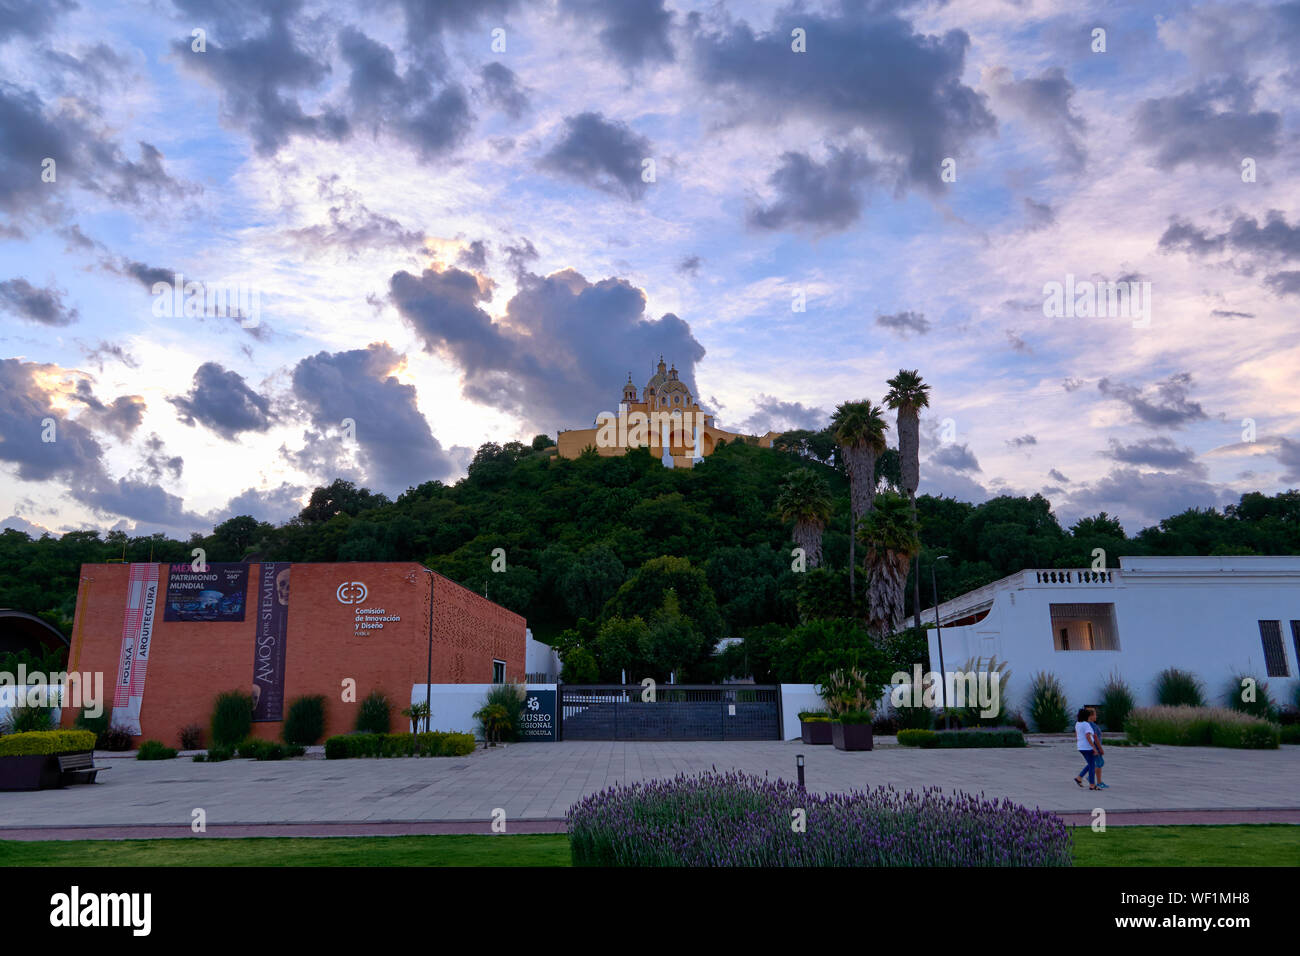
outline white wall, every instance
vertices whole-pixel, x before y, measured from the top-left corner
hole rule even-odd
[[[800,711],[810,711],[825,710],[825,705],[818,692],[818,684],[781,684],[780,689],[782,704],[782,741],[801,738],[801,729],[798,715]]]
[[[538,673],[544,673],[558,676],[561,671],[561,662],[552,647],[533,638],[531,629],[526,629],[526,672],[531,674]]]
[[[496,685],[490,684],[417,684],[412,686],[411,701],[414,705],[430,699],[432,714],[430,726],[435,731],[471,733],[481,740],[482,736],[472,715],[481,708],[488,692]],[[526,684],[526,690],[556,690],[556,684]]]
[[[1300,558],[1263,559],[1255,564],[1231,557],[1234,567],[1223,568],[1218,559],[1123,559],[1125,570],[1112,572],[1112,583],[1037,585],[1032,571],[1000,581],[987,617],[970,626],[942,628],[944,668],[956,671],[969,657],[994,655],[1007,661],[1012,673],[1009,689],[1012,707],[1023,711],[1030,682],[1037,671],[1049,671],[1061,680],[1071,709],[1099,701],[1101,686],[1116,671],[1131,687],[1139,706],[1155,705],[1154,681],[1159,672],[1171,666],[1195,673],[1204,683],[1207,702],[1220,704],[1230,679],[1237,672],[1268,680],[1274,700],[1286,699],[1300,669],[1288,622],[1300,619]],[[1118,651],[1057,651],[1053,637],[1049,604],[1113,602]],[[1267,678],[1258,620],[1280,620],[1290,678]],[[931,668],[939,671],[940,662],[935,630],[929,630]]]

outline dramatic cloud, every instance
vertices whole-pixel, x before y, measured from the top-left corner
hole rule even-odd
[[[997,124],[982,95],[962,82],[970,36],[958,29],[940,36],[917,34],[910,23],[877,5],[845,4],[838,14],[820,14],[794,7],[778,11],[768,32],[756,32],[748,23],[725,21],[713,28],[695,20],[694,63],[711,99],[732,103],[733,122],[773,124],[793,118],[821,121],[836,129],[863,134],[896,169],[896,178],[936,193],[941,190],[940,165],[945,158],[962,156],[974,138],[994,132]],[[793,30],[804,29],[809,53],[792,52]]]
[[[1221,507],[1234,501],[1236,497],[1232,492],[1185,473],[1141,471],[1132,467],[1115,468],[1099,481],[1073,486],[1067,500],[1058,505],[1056,510],[1064,525],[1069,526],[1080,518],[1103,510],[1119,518],[1130,536],[1145,527],[1153,526],[1166,517],[1190,508]]]
[[[615,56],[625,67],[634,68],[648,62],[672,62],[676,57],[669,38],[672,16],[664,7],[664,0],[621,0],[611,3],[600,0],[560,0],[560,7],[585,25],[596,23],[600,25],[598,36],[602,46]]]
[[[636,200],[645,195],[649,184],[642,179],[643,160],[653,157],[653,147],[648,139],[634,132],[624,123],[606,120],[600,113],[586,112],[564,118],[564,134],[541,159],[541,167],[594,189]]]
[[[1289,225],[1282,210],[1270,210],[1262,227],[1254,216],[1238,215],[1222,233],[1215,233],[1195,227],[1186,221],[1175,217],[1162,235],[1159,244],[1160,251],[1182,250],[1199,256],[1226,251],[1255,255],[1278,261],[1300,260],[1300,223]]]
[[[143,421],[143,414],[147,407],[143,397],[136,395],[122,395],[107,405],[95,396],[88,379],[82,378],[77,380],[74,392],[68,397],[86,406],[88,410],[78,419],[82,423],[112,434],[122,440],[127,439]]]
[[[272,421],[270,400],[251,389],[241,375],[214,362],[207,362],[198,367],[194,375],[192,388],[187,396],[173,396],[168,399],[178,410],[180,419],[188,425],[202,424],[228,440],[235,441],[240,433],[248,431],[263,432],[270,428]]]
[[[480,69],[481,93],[486,100],[500,109],[512,119],[518,119],[529,109],[529,96],[514,72],[499,62],[491,62]]]
[[[903,311],[892,315],[878,315],[875,321],[876,325],[898,333],[901,337],[906,338],[911,334],[924,335],[930,331],[931,325],[922,313],[911,311]]]
[[[54,22],[61,14],[77,7],[75,0],[6,0],[0,6],[0,41],[19,35],[34,39],[43,35],[50,30]]]
[[[76,321],[79,313],[75,307],[69,308],[64,305],[63,292],[53,287],[36,287],[22,277],[0,282],[0,308],[26,320],[49,326],[66,326]]]
[[[1072,99],[1075,88],[1060,67],[1050,67],[1039,76],[1016,79],[1006,67],[995,67],[988,72],[986,79],[992,90],[996,101],[1027,120],[1060,147],[1062,160],[1069,169],[1078,170],[1086,163],[1086,152],[1082,140],[1086,127],[1084,120],[1073,108]]]
[[[948,469],[959,472],[980,472],[981,468],[975,456],[966,444],[947,443],[941,446],[928,457],[927,464]]]
[[[1280,114],[1269,111],[1253,111],[1255,87],[1238,75],[1206,82],[1175,96],[1148,99],[1139,106],[1135,119],[1138,140],[1154,150],[1153,164],[1162,170],[1173,170],[1184,164],[1202,165],[1239,170],[1242,156],[1262,158],[1274,156],[1279,149]]]
[[[1207,417],[1200,404],[1189,399],[1186,395],[1192,384],[1192,376],[1186,372],[1174,374],[1145,391],[1136,387],[1104,378],[1099,381],[1098,388],[1102,394],[1128,405],[1135,415],[1145,424],[1158,427],[1178,427]]]
[[[806,227],[820,234],[846,229],[860,218],[862,206],[861,184],[871,179],[875,168],[863,155],[854,150],[832,148],[826,162],[819,164],[803,153],[787,152],[782,157],[780,165],[768,179],[778,196],[771,205],[750,210],[747,217],[750,225],[763,229],[777,229]]]
[[[258,520],[275,524],[280,524],[298,515],[303,506],[303,500],[311,490],[305,487],[283,482],[278,487],[263,490],[250,488],[231,498],[226,506],[209,513],[208,518],[214,526],[233,517],[248,515]]]
[[[741,433],[761,435],[770,430],[778,431],[801,430],[820,430],[828,425],[829,413],[822,408],[806,406],[799,402],[783,401],[771,395],[760,394],[755,401],[755,412],[738,426]]]
[[[2,359],[0,363],[0,460],[16,465],[18,478],[29,481],[38,481],[57,477],[66,480],[82,479],[98,474],[103,448],[87,427],[57,410],[55,400],[63,386],[53,385],[66,374],[56,366],[24,362],[18,359]]]
[[[487,264],[487,244],[482,240],[475,240],[459,253],[457,260],[458,264],[477,272],[485,271]]]
[[[608,278],[593,284],[571,269],[543,277],[524,273],[501,321],[494,321],[483,308],[491,293],[475,275],[451,267],[442,271],[426,270],[420,276],[398,271],[390,282],[391,301],[421,338],[427,350],[451,357],[463,369],[463,395],[476,402],[497,407],[522,417],[532,429],[551,432],[557,427],[585,427],[603,410],[615,408],[629,369],[640,386],[649,376],[648,368],[661,354],[678,368],[680,377],[695,395],[693,368],[705,353],[685,322],[670,312],[653,321],[645,316],[645,292],[623,279]]]
[[[330,248],[341,248],[351,256],[372,249],[394,248],[415,250],[423,246],[424,234],[417,230],[407,230],[397,220],[371,211],[361,200],[357,192],[341,186],[337,174],[319,179],[318,195],[332,201],[328,213],[329,223],[289,230],[287,234],[296,241],[317,252]]]
[[[1037,441],[1036,437],[1030,433],[1010,439],[1006,440],[1006,444],[1013,448],[1022,448],[1036,445]]]
[[[1069,484],[1071,480],[1058,470],[1054,468],[1049,470],[1048,475],[1054,480],[1064,484]]]
[[[1109,439],[1109,450],[1103,453],[1118,462],[1131,465],[1144,465],[1163,469],[1188,470],[1203,474],[1207,470],[1196,461],[1196,453],[1189,447],[1179,447],[1168,437],[1161,436],[1134,442],[1126,445],[1114,439]]]
[[[96,362],[101,372],[104,367],[104,361],[108,358],[115,359],[130,369],[135,369],[139,367],[138,361],[120,345],[107,342],[101,340],[93,349],[82,349],[88,360]]]
[[[453,464],[433,435],[428,423],[417,407],[415,387],[400,382],[392,373],[403,363],[403,356],[384,343],[372,343],[368,348],[334,353],[323,351],[300,361],[292,372],[293,396],[303,405],[314,427],[340,435],[346,418],[351,420],[357,455],[365,471],[367,484],[389,493],[400,493],[407,488],[430,480],[447,478],[453,471]],[[340,444],[348,440],[345,432],[341,437],[323,439]]]

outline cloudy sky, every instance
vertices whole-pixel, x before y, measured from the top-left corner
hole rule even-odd
[[[1177,510],[1300,485],[1300,188],[1300,3],[1088,4],[1072,0],[768,3],[673,0],[381,0],[377,3],[0,0],[0,516],[19,529],[114,528],[185,535],[236,513],[283,521],[314,486],[341,475],[392,495],[428,479],[456,480],[476,446],[582,426],[616,403],[629,370],[641,386],[662,352],[725,426],[753,432],[821,424],[840,400],[881,397],[897,368],[918,368],[934,390],[923,428],[922,490],[977,501],[1001,493],[1045,493],[1064,522],[1106,509],[1133,531]],[[1150,317],[1045,315],[1045,285],[1072,282],[1150,282]],[[187,315],[184,286],[244,304]]]

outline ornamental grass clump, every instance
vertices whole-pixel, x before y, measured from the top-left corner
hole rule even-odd
[[[583,799],[571,807],[566,817],[573,864],[601,866],[961,866],[966,867],[1071,866],[1072,840],[1062,820],[1050,813],[960,792],[945,795],[939,788],[901,792],[885,785],[868,791],[822,794],[810,792],[788,782],[734,772],[712,773],[619,785]],[[795,810],[804,810],[804,825],[797,829]]]
[[[1214,746],[1244,749],[1276,749],[1280,741],[1279,728],[1268,721],[1226,708],[1179,706],[1158,706],[1134,709],[1126,724],[1127,737],[1135,742],[1179,746]]]

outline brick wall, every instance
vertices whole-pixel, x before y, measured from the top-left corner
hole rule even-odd
[[[393,704],[393,730],[405,729],[406,723],[397,713],[408,704],[412,685],[425,682],[429,656],[429,588],[434,588],[432,671],[434,683],[490,682],[493,658],[505,661],[508,680],[522,680],[525,672],[525,619],[414,563],[292,564],[286,649],[285,704],[302,695],[320,694],[326,697],[326,735],[352,730],[360,701],[372,690],[382,690]],[[207,730],[216,693],[252,687],[258,564],[251,564],[244,622],[165,622],[162,613],[168,566],[159,566],[159,601],[141,713],[142,735],[176,747],[179,728],[194,722]],[[70,670],[102,671],[109,705],[120,652],[129,566],[119,564],[83,565],[70,656]],[[356,608],[379,609],[402,620],[384,622],[383,629],[356,629]],[[344,604],[337,597],[340,583],[362,581],[368,592],[363,605]],[[254,723],[253,735],[274,740],[283,730],[280,722]],[[343,680],[355,680],[357,704],[342,702]],[[68,712],[63,721],[69,725],[76,715]]]

